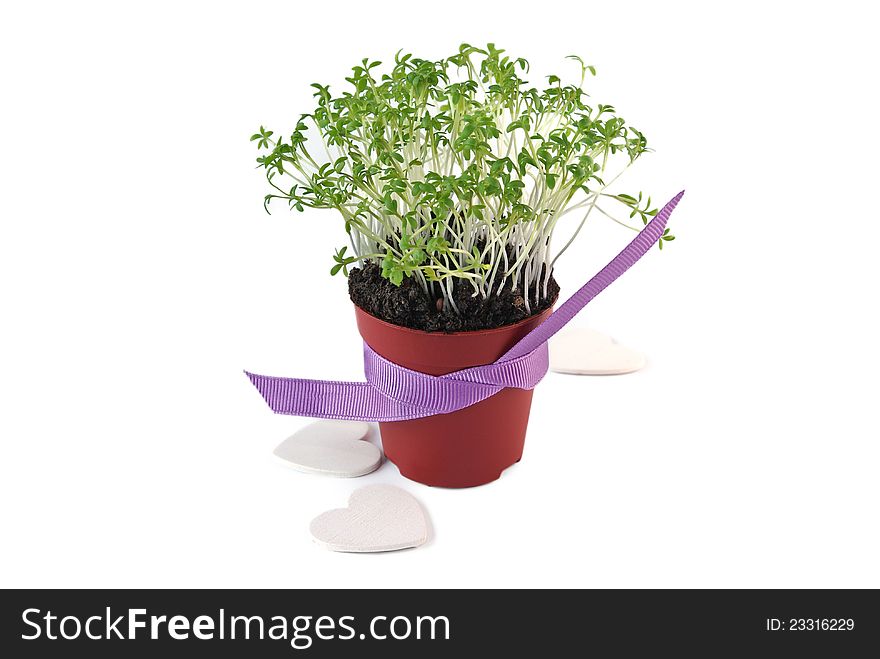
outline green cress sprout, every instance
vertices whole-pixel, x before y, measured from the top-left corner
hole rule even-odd
[[[327,85],[313,84],[318,107],[301,117],[287,140],[264,128],[251,137],[262,153],[257,160],[273,189],[264,202],[267,211],[272,200],[283,199],[293,208],[334,208],[341,214],[351,244],[336,251],[332,275],[366,260],[381,264],[382,276],[399,286],[404,277],[414,277],[431,299],[443,298],[443,309],[458,312],[452,294],[455,286],[465,286],[484,298],[500,292],[506,285],[521,287],[526,307],[545,296],[553,268],[594,210],[631,229],[639,229],[611,214],[606,204],[622,205],[624,213],[645,223],[657,212],[648,196],[607,193],[606,189],[648,148],[644,134],[626,124],[611,105],[588,105],[582,87],[586,74],[596,71],[577,56],[568,57],[579,66],[580,84],[564,85],[558,76],[550,75],[546,89],[529,88],[521,76],[530,70],[526,59],[512,59],[491,43],[484,49],[462,44],[457,54],[435,62],[398,53],[390,72],[379,75],[380,62],[364,59],[346,80],[350,85],[339,95],[333,95]],[[550,251],[554,232],[568,214],[575,212],[569,238],[557,252]],[[675,238],[667,232],[659,244]]]

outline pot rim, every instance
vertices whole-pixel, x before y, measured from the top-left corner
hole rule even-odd
[[[381,319],[366,311],[358,305],[354,303],[353,304],[357,312],[363,314],[382,326],[395,330],[417,335],[436,336],[440,336],[487,335],[506,332],[525,324],[533,321],[542,315],[551,313],[559,297],[557,293],[550,306],[540,312],[531,315],[517,322],[490,329],[449,332],[439,331],[428,331],[415,329],[397,325]]]

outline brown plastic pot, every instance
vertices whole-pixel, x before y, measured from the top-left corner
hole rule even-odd
[[[521,460],[532,399],[532,390],[506,388],[486,399],[459,411],[411,420],[379,423],[385,456],[409,479],[432,486],[459,488],[481,485],[498,479],[503,470]],[[455,333],[425,332],[402,327],[381,320],[355,306],[358,330],[366,343],[381,356],[404,367],[433,375],[441,375],[470,367],[492,363],[550,315],[549,309],[515,324],[491,330]]]

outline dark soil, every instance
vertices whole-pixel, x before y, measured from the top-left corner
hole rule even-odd
[[[480,296],[472,297],[473,290],[465,281],[454,288],[454,300],[461,314],[456,314],[453,309],[440,309],[442,303],[428,298],[418,282],[412,278],[405,278],[399,287],[381,277],[381,269],[377,264],[367,263],[361,268],[355,268],[350,271],[348,282],[350,299],[365,311],[389,323],[422,331],[453,332],[491,329],[518,322],[551,306],[558,296],[559,287],[552,275],[549,283],[547,298],[531,304],[531,314],[526,311],[522,290],[506,288],[499,294],[484,299]]]

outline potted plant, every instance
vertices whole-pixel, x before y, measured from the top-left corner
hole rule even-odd
[[[335,252],[331,273],[346,275],[359,330],[368,347],[386,361],[422,374],[438,376],[494,362],[549,316],[559,293],[553,267],[594,212],[636,231],[658,213],[647,196],[611,192],[611,185],[648,149],[644,134],[626,124],[611,105],[592,104],[583,89],[585,77],[596,70],[573,55],[580,82],[568,85],[552,74],[543,90],[527,84],[528,61],[508,56],[493,44],[481,49],[464,43],[456,54],[436,62],[399,53],[383,74],[381,62],[366,59],[354,67],[343,92],[335,95],[327,85],[314,84],[315,109],[300,116],[289,136],[282,137],[263,127],[253,136],[271,191],[265,196],[264,207],[280,200],[301,213],[307,208],[336,210],[349,241]],[[532,396],[531,389],[505,387],[493,395],[452,412],[380,423],[384,452],[406,477],[432,485],[463,487],[489,482],[521,457]],[[660,246],[674,238],[666,228],[659,237]],[[618,219],[610,205],[616,204],[629,220]]]

